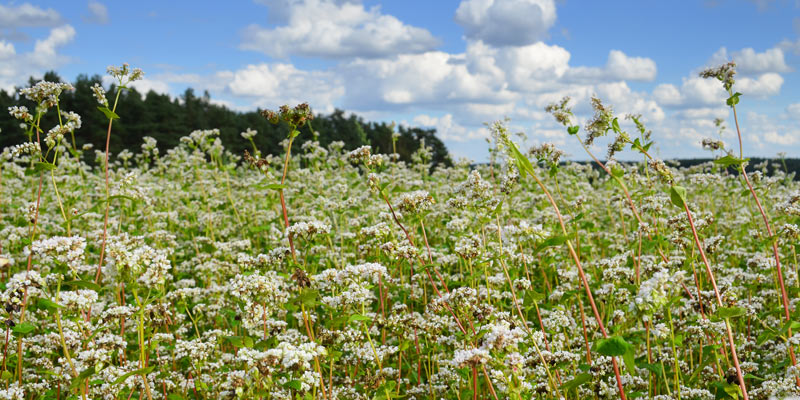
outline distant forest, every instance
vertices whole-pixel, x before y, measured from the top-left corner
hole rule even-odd
[[[800,179],[800,158],[788,158],[784,159],[751,157],[748,161],[746,168],[748,175],[753,172],[758,171],[762,171],[765,175],[771,176],[777,171],[785,172],[788,174],[795,173],[793,179],[797,180]],[[689,168],[712,162],[714,159],[706,158],[696,158],[694,159],[674,159],[666,160],[667,165],[682,168]],[[600,170],[600,168],[596,163],[589,161],[580,161],[577,163],[585,164],[589,164],[595,169]],[[739,173],[734,167],[727,167],[727,173],[734,174]],[[634,164],[639,162],[627,161],[622,161],[623,164]]]
[[[260,113],[261,109],[249,112],[237,112],[211,102],[208,92],[199,97],[190,87],[178,99],[153,91],[143,94],[134,89],[123,91],[117,109],[120,119],[114,122],[109,151],[115,155],[126,149],[137,152],[145,136],[155,137],[162,152],[179,144],[179,138],[199,129],[219,129],[223,145],[234,154],[242,155],[245,149],[253,150],[248,140],[239,135],[250,127],[259,133],[252,139],[263,154],[282,154],[280,142],[288,136],[288,125],[272,125]],[[334,141],[343,141],[346,149],[354,149],[363,145],[372,145],[374,152],[392,154],[392,128],[390,124],[364,121],[361,117],[353,115],[345,116],[344,111],[338,109],[328,115],[316,114],[311,126],[318,132],[320,145],[325,146]],[[60,96],[61,111],[74,111],[82,117],[82,127],[75,132],[78,147],[88,142],[101,151],[105,146],[108,121],[98,107],[91,88],[95,83],[103,84],[100,76],[79,75],[73,83],[75,90],[64,93]],[[432,150],[432,163],[451,165],[446,146],[435,136],[436,130],[399,126],[396,148],[401,160],[408,162],[423,140]],[[23,142],[27,139],[16,120],[5,111],[12,105],[25,105],[32,112],[36,109],[33,103],[19,96],[16,89],[12,94],[0,89],[0,149]],[[42,122],[41,127],[46,130],[58,124],[56,110],[49,110]],[[297,147],[314,138],[306,126],[295,141]],[[63,82],[55,72],[47,72],[43,79],[48,81]],[[283,104],[265,104],[263,108],[276,110]],[[115,89],[113,85],[108,91],[110,102]],[[32,77],[28,83],[32,85],[37,82]],[[94,157],[87,157],[87,162],[91,162]]]

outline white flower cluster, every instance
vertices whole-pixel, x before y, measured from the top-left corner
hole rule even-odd
[[[330,233],[331,226],[329,224],[315,220],[303,221],[294,223],[287,228],[287,233],[289,236],[294,238],[299,237],[309,240],[317,235],[324,235]]]
[[[70,83],[60,83],[45,81],[40,81],[31,87],[21,89],[19,93],[43,108],[50,108],[54,106],[58,103],[58,98],[63,91],[75,89]]]
[[[12,106],[8,108],[9,114],[16,119],[26,122],[33,122],[33,115],[31,114],[26,106]]]
[[[240,133],[241,137],[249,140],[256,136],[257,132],[257,131],[250,128],[247,128],[246,131]]]
[[[26,255],[32,253],[42,257],[50,259],[67,266],[75,273],[87,271],[84,264],[85,258],[86,241],[83,237],[75,236],[68,237],[58,236],[47,238],[34,241],[25,251]]]
[[[123,282],[132,280],[138,282],[146,287],[155,288],[163,284],[169,275],[171,265],[165,250],[158,250],[134,240],[123,238],[109,238],[107,246],[109,261],[113,262],[114,270],[117,279]]]
[[[454,351],[452,360],[450,362],[451,365],[461,368],[470,366],[474,366],[486,364],[491,360],[491,355],[488,350],[481,348],[473,348],[471,349],[463,350],[459,349]]]
[[[419,190],[408,193],[403,193],[401,196],[396,208],[402,212],[411,214],[416,213],[420,213],[431,209],[434,202],[433,198],[426,190]]]

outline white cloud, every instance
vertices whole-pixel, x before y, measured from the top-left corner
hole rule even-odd
[[[57,48],[62,46],[72,41],[77,33],[71,25],[64,25],[51,30],[49,36],[45,39],[36,41],[32,55],[33,58],[37,60],[40,65],[47,65],[52,62],[57,62],[59,57],[56,52]]]
[[[16,55],[15,46],[11,43],[0,39],[0,60],[5,60],[11,58]]]
[[[782,85],[784,81],[780,75],[776,73],[765,73],[755,79],[749,78],[747,77],[737,80],[735,88],[744,94],[756,97],[763,98],[779,94]]]
[[[82,17],[85,22],[93,24],[107,24],[109,21],[108,11],[106,6],[102,3],[95,1],[90,0],[88,3],[88,15],[85,15]]]
[[[50,30],[49,34],[46,38],[37,40],[31,52],[18,53],[14,45],[4,40],[0,40],[0,61],[0,89],[11,90],[17,85],[24,83],[31,76],[41,76],[44,70],[54,69],[69,61],[69,58],[58,53],[59,48],[71,42],[74,38],[76,33],[73,27],[69,25],[63,25]]]
[[[736,71],[744,75],[752,75],[772,72],[779,73],[791,72],[792,70],[786,63],[781,45],[758,53],[752,48],[746,48],[734,52],[729,55],[725,47],[720,48],[711,58],[707,65],[711,67],[725,63],[731,60],[735,61],[737,65]]]
[[[652,59],[641,57],[630,57],[618,50],[610,50],[606,65],[602,68],[594,67],[580,67],[572,68],[567,75],[567,79],[571,81],[582,82],[591,82],[617,80],[646,81],[651,81],[655,79],[657,72],[657,68],[655,63]]]
[[[495,46],[517,46],[531,44],[544,39],[556,20],[556,8],[553,0],[463,0],[459,5],[454,18],[465,30],[466,37],[473,40],[479,40]]]
[[[786,113],[788,117],[793,119],[800,120],[800,103],[795,103],[788,105],[786,108]]]
[[[766,142],[773,144],[782,145],[784,146],[797,144],[800,140],[800,135],[798,135],[800,132],[792,133],[781,134],[776,131],[769,131],[764,133],[763,137]]]
[[[297,0],[288,3],[269,1],[270,9],[276,8],[287,14],[288,25],[271,28],[267,28],[257,25],[250,25],[242,32],[243,40],[239,48],[258,51],[271,56],[283,58],[292,55],[329,58],[356,57],[374,58],[406,53],[418,53],[434,49],[439,43],[428,30],[407,25],[393,16],[381,14],[378,6],[366,10],[361,3],[339,2],[328,0]]]
[[[348,92],[346,101],[351,108],[394,108],[411,105],[454,103],[476,101],[488,103],[507,102],[514,95],[505,89],[501,80],[490,74],[473,73],[469,69],[469,63],[463,53],[454,55],[442,52],[429,52],[421,54],[405,54],[392,59],[356,60],[340,67],[338,71],[344,75]]]
[[[61,24],[61,17],[59,13],[52,8],[44,9],[24,2],[22,5],[16,6],[11,5],[7,6],[0,5],[0,28],[9,29],[24,27],[52,27]]]
[[[261,107],[273,107],[285,104],[296,104],[304,102],[308,102],[316,109],[332,110],[334,102],[342,97],[346,92],[338,77],[329,72],[321,71],[306,71],[300,70],[290,64],[277,63],[268,64],[249,65],[242,69],[229,73],[218,75],[218,79],[228,80],[227,88],[233,95],[252,98],[255,104]]]
[[[673,106],[681,104],[681,94],[677,87],[671,84],[659,84],[653,91],[653,96],[658,103],[667,106]]]
[[[437,134],[441,139],[446,140],[458,141],[458,142],[488,137],[485,129],[468,129],[455,122],[453,115],[448,113],[441,117],[434,117],[424,114],[417,115],[413,119],[414,123],[423,127],[431,127],[436,129]]]
[[[784,51],[792,53],[796,55],[800,55],[800,39],[793,41],[786,39],[782,40],[777,46]]]

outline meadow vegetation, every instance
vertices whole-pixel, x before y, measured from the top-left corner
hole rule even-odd
[[[639,116],[618,116],[598,98],[591,99],[596,114],[584,125],[573,115],[569,98],[546,108],[598,166],[561,161],[563,153],[550,143],[521,149],[503,120],[486,126],[492,137],[489,164],[432,165],[432,150],[423,143],[406,161],[368,146],[346,151],[344,142],[315,142],[314,115],[306,104],[263,112],[265,120],[288,127],[280,155],[262,152],[252,139],[260,132],[245,129],[239,140],[248,144],[247,152],[230,151],[215,129],[193,131],[164,152],[151,137],[135,148],[110,155],[116,124],[127,117],[117,99],[143,72],[126,66],[108,68],[117,83],[108,94],[100,84],[92,89],[107,127],[104,149],[77,146],[82,117],[60,107],[59,97],[73,88],[69,84],[41,81],[19,92],[36,107],[12,106],[8,112],[25,127],[25,143],[4,149],[0,161],[0,311],[4,325],[0,379],[0,399],[568,399],[766,399],[800,395],[800,377],[794,353],[800,343],[797,296],[800,291],[796,250],[800,228],[800,185],[778,165],[762,163],[746,174],[742,142],[731,151],[718,139],[703,140],[717,160],[681,170],[652,156],[650,149],[659,134],[648,131]],[[733,63],[703,73],[726,88],[734,117],[741,93],[735,92]],[[591,153],[595,138],[611,136],[607,155]],[[617,163],[613,159],[623,152],[642,158],[640,163]],[[629,133],[619,125],[627,117],[637,129]],[[44,115],[58,117],[54,126],[43,126]]]

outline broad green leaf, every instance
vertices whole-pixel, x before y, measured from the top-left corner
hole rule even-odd
[[[736,92],[726,100],[726,104],[731,107],[737,105],[739,102],[739,97],[743,94],[739,92]]]
[[[39,298],[37,301],[37,306],[42,309],[51,310],[51,311],[59,308],[63,308],[64,307],[55,302],[49,299],[45,298]]]
[[[96,373],[95,367],[91,367],[84,370],[76,377],[72,378],[70,385],[70,390],[74,390],[80,387],[84,380]]]
[[[34,170],[38,172],[55,170],[56,168],[57,167],[53,164],[44,162],[35,162],[33,166]]]
[[[719,319],[735,318],[746,314],[746,309],[739,307],[721,307],[717,309],[717,310],[714,316]]]
[[[725,156],[715,160],[714,159],[714,163],[722,166],[726,168],[730,166],[739,166],[745,162],[750,161],[747,158],[743,159],[737,158],[730,155]]]
[[[618,118],[615,117],[612,121],[612,129],[616,132],[618,133],[621,132],[620,126],[619,125]]]
[[[271,184],[267,184],[262,186],[264,188],[272,190],[281,190],[287,188],[287,185],[285,184],[280,184],[275,183]]]
[[[121,376],[115,380],[112,384],[113,385],[117,385],[123,382],[128,378],[131,376],[136,375],[146,375],[153,371],[155,368],[155,366],[152,366],[148,367],[129,372]]]
[[[610,356],[621,356],[628,352],[632,345],[626,342],[622,337],[618,336],[613,336],[606,339],[602,339],[597,342],[596,348],[597,352],[603,355]]]
[[[106,107],[100,106],[96,107],[102,112],[104,113],[106,117],[110,120],[119,119],[120,117],[113,111]]]
[[[316,300],[320,294],[317,290],[309,289],[305,289],[296,297],[296,302],[300,303],[306,307],[315,307],[318,303]]]
[[[371,318],[363,315],[355,314],[353,315],[351,315],[348,319],[348,324],[349,322],[360,321],[371,321]]]
[[[282,386],[285,388],[296,390],[301,390],[302,388],[302,383],[298,380],[292,380],[287,382]]]
[[[670,189],[670,199],[672,203],[682,209],[685,207],[686,199],[686,193],[687,193],[686,189],[680,186],[673,185]]]
[[[578,133],[579,129],[579,126],[575,125],[576,126],[569,126],[567,130],[570,135],[574,135]]]
[[[89,281],[81,280],[75,280],[71,281],[63,282],[62,287],[69,288],[77,288],[90,289],[98,292],[101,291],[101,287],[93,282]]]
[[[12,333],[16,336],[23,336],[28,334],[32,332],[36,329],[36,326],[28,322],[23,322],[16,325],[12,328]]]
[[[562,384],[561,388],[567,391],[572,390],[577,388],[581,385],[591,380],[592,376],[590,373],[585,372],[577,375],[571,380]]]

